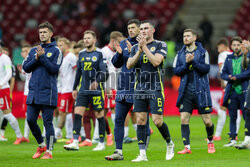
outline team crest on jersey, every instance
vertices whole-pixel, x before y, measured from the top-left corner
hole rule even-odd
[[[155,47],[151,47],[150,50],[150,51],[154,52],[156,48]]]
[[[84,57],[80,60],[83,61],[84,61]]]
[[[180,107],[180,109],[183,109],[183,104],[181,104]]]
[[[97,61],[97,57],[95,56],[93,56],[92,59],[93,62],[96,62]]]
[[[90,59],[90,57],[86,57],[86,60],[89,61]]]
[[[52,55],[52,53],[50,52],[49,53],[48,52],[46,56],[48,57],[51,57]]]

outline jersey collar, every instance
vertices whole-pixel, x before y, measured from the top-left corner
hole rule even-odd
[[[67,51],[64,55],[65,58],[70,51]]]
[[[115,52],[109,45],[105,45],[113,52]]]

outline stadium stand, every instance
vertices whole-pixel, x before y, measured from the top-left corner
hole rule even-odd
[[[23,38],[25,38],[28,42],[33,43],[37,42],[37,36],[36,25],[46,20],[50,22],[54,25],[55,29],[55,35],[62,35],[72,40],[80,40],[82,36],[78,34],[81,33],[85,30],[91,27],[93,21],[97,15],[95,12],[98,7],[98,0],[85,0],[84,3],[86,10],[84,15],[82,10],[80,14],[69,18],[59,17],[60,11],[62,10],[65,3],[71,2],[66,0],[28,0],[30,1],[22,0],[17,1],[13,0],[9,0],[7,1],[3,1],[0,8],[0,12],[3,16],[0,26],[2,29],[4,34],[3,37],[3,41],[7,47],[11,48],[15,48],[18,44],[16,40],[16,34],[24,34]],[[160,27],[160,35],[165,31],[165,27],[171,20],[174,14],[182,4],[184,0],[159,0],[152,4],[148,3],[144,3],[140,4],[130,0],[122,0],[117,3],[108,3],[108,11],[110,11],[110,15],[108,23],[115,19],[119,19],[121,14],[128,10],[136,11],[134,17],[142,19],[150,18],[150,13],[154,18],[158,18]],[[80,0],[71,1],[76,5],[80,6]]]
[[[230,28],[236,31],[237,31],[238,35],[239,35],[244,38],[247,39],[249,38],[250,30],[250,20],[249,13],[248,13],[250,10],[250,0],[244,0],[242,5],[241,8],[239,8],[235,16],[235,18]]]

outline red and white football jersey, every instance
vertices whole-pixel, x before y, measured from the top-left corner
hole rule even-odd
[[[106,46],[102,48],[103,58],[105,58],[107,61],[107,65],[109,73],[110,74],[109,77],[106,82],[105,88],[108,89],[116,89],[116,82],[117,84],[116,75],[117,69],[114,67],[111,61],[116,52],[111,49],[107,44]]]
[[[77,62],[77,58],[73,53],[69,52],[67,52],[63,59],[63,61],[59,71],[61,78],[58,80],[61,80],[61,84],[62,88],[61,93],[68,93],[73,91],[73,86],[75,78],[76,72]]]

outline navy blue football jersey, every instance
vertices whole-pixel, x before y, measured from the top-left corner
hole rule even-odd
[[[74,91],[79,83],[79,93],[92,94],[99,94],[103,93],[104,89],[103,81],[104,83],[107,79],[107,76],[108,72],[106,63],[102,53],[100,49],[96,48],[95,50],[91,52],[87,52],[86,48],[79,53],[79,58],[77,64],[77,72],[73,90],[74,88]],[[95,81],[99,83],[97,90],[93,91],[94,90],[89,90],[89,88],[92,82],[94,82]]]
[[[163,61],[159,66],[155,67],[154,67],[149,60],[145,53],[142,53],[136,65],[135,66],[136,76],[135,91],[147,91],[145,92],[152,91],[162,91],[164,90],[163,85],[163,76],[164,72],[163,65]],[[151,53],[155,55],[156,53],[160,54],[166,58],[167,54],[167,45],[166,43],[162,41],[155,40],[150,43],[147,44],[148,49],[152,52]],[[138,44],[136,44],[132,49],[130,54],[130,58],[134,56],[138,50]]]

